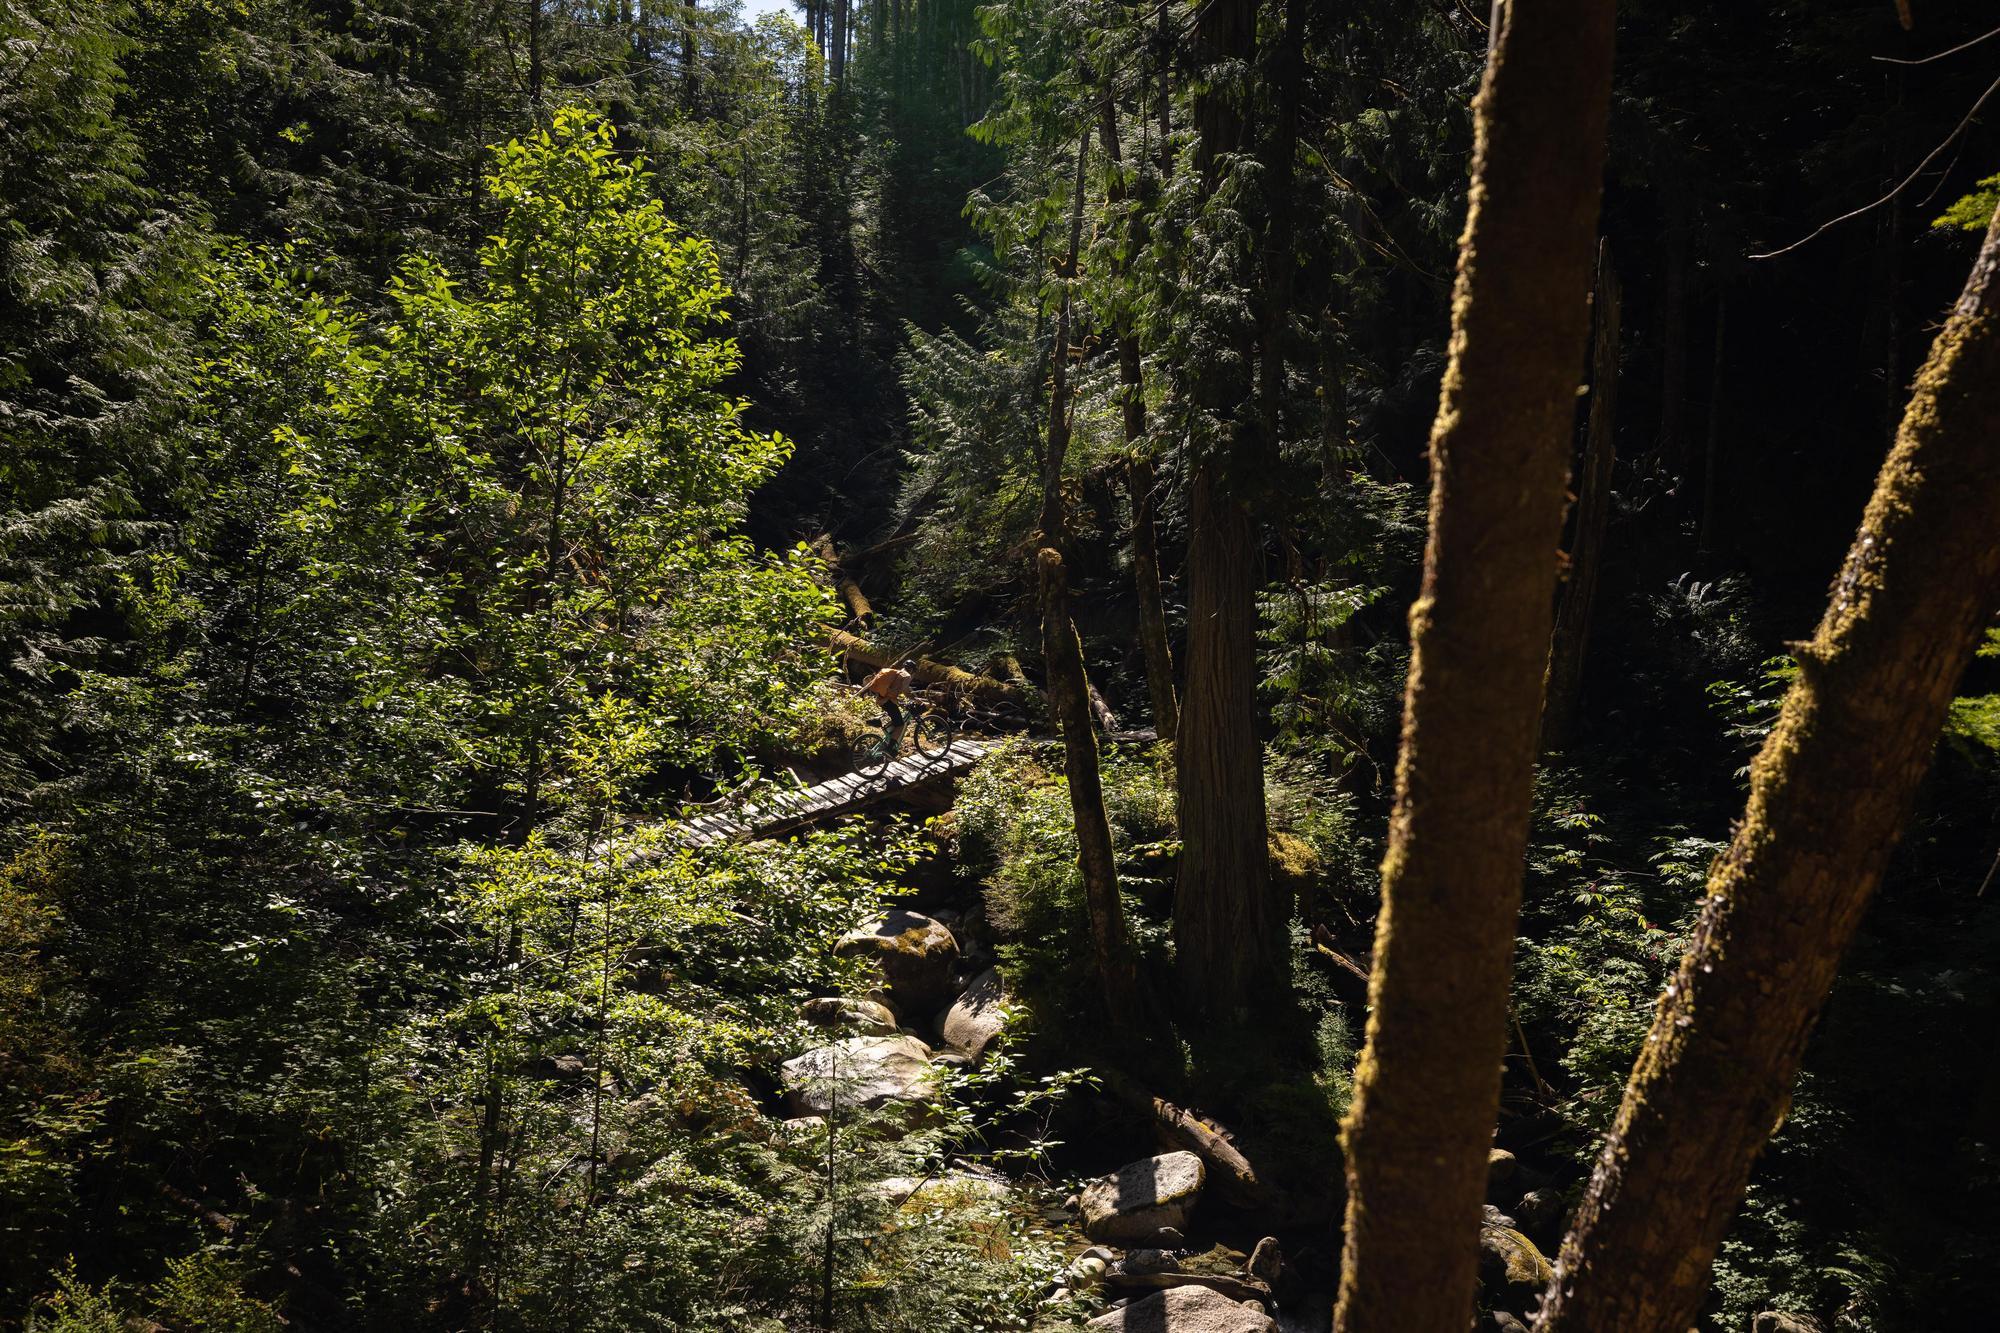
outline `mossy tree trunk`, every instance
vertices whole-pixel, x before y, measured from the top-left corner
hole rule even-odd
[[[1070,439],[1068,359],[1072,322],[1071,297],[1079,262],[1089,134],[1086,130],[1078,145],[1069,239],[1051,361],[1050,399],[1043,464],[1042,544],[1037,554],[1047,691],[1062,738],[1065,771],[1075,827],[1093,953],[1108,1016],[1114,1028],[1129,1029],[1139,1019],[1138,978],[1120,900],[1112,837],[1104,801],[1089,687],[1079,639],[1070,612],[1064,554],[1068,525],[1061,483]]]
[[[1283,992],[1288,982],[1287,901],[1272,892],[1268,871],[1261,743],[1256,730],[1255,594],[1260,553],[1255,525],[1244,496],[1261,452],[1250,371],[1257,331],[1253,318],[1239,327],[1214,330],[1235,349],[1198,373],[1192,394],[1203,416],[1216,424],[1218,438],[1200,444],[1193,468],[1187,572],[1188,620],[1176,762],[1179,823],[1183,848],[1172,922],[1182,999],[1193,1019],[1234,1022]],[[1249,146],[1247,73],[1255,56],[1257,5],[1249,0],[1214,0],[1201,8],[1194,33],[1208,75],[1194,103],[1198,166],[1211,199],[1222,189],[1231,156]],[[1220,228],[1243,225],[1218,208],[1202,225]]]
[[[1932,348],[1816,635],[1795,653],[1801,670],[1752,769],[1749,801],[1730,846],[1710,870],[1707,899],[1689,950],[1667,988],[1563,1253],[1539,1326],[1546,1333],[1681,1333],[1699,1313],[1713,1259],[1764,1143],[1782,1120],[1805,1044],[1839,963],[1900,835],[1963,669],[2000,596],[2000,216],[1996,216],[1960,301]]]
[[[1348,1191],[1346,1238],[1336,1327],[1344,1333],[1464,1333],[1472,1318],[1479,1220],[1500,1083],[1512,943],[1518,907],[1578,374],[1583,349],[1608,112],[1614,6],[1610,0],[1519,0],[1495,7],[1496,31],[1474,110],[1475,139],[1469,202],[1454,295],[1451,352],[1431,441],[1430,529],[1421,593],[1410,614],[1413,648],[1371,983],[1367,1041],[1345,1130]]]

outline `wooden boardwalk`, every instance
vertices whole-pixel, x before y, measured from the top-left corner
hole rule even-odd
[[[852,772],[801,790],[773,793],[758,804],[708,813],[680,824],[675,833],[686,846],[703,847],[726,841],[764,839],[872,805],[913,786],[958,776],[971,768],[993,748],[985,741],[959,737],[943,750],[927,754],[913,753],[871,773]]]

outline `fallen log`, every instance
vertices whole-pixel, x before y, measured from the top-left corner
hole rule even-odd
[[[854,578],[846,572],[830,535],[821,534],[809,544],[825,565],[838,594],[847,607],[853,622],[866,629],[873,621],[873,606]]]
[[[1249,1161],[1222,1132],[1187,1111],[1144,1091],[1120,1073],[1106,1072],[1103,1086],[1121,1103],[1152,1121],[1157,1131],[1174,1146],[1197,1154],[1209,1168],[1220,1196],[1239,1209],[1263,1212],[1277,1211],[1282,1201],[1281,1191],[1260,1179]]]
[[[955,666],[917,655],[911,673],[918,685],[943,688],[975,703],[989,705],[1001,704],[1024,705],[1027,701],[1023,690],[1009,682],[967,672]],[[847,631],[835,629],[829,635],[831,647],[851,664],[858,663],[876,670],[901,663],[899,657]]]

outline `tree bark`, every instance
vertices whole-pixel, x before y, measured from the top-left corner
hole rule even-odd
[[[831,80],[836,89],[844,85],[847,59],[851,0],[830,0],[831,15],[829,38],[831,49],[829,68]]]
[[[1664,261],[1661,326],[1662,349],[1659,428],[1657,449],[1659,469],[1677,489],[1685,479],[1686,461],[1684,425],[1687,372],[1687,299],[1690,240],[1689,209],[1678,180],[1669,182],[1665,206]]]
[[[1561,751],[1568,745],[1575,720],[1610,503],[1610,487],[1615,455],[1614,435],[1620,336],[1620,290],[1608,239],[1599,243],[1593,312],[1593,339],[1590,396],[1584,451],[1575,484],[1575,524],[1564,583],[1558,599],[1542,721],[1541,750]]]
[[[942,687],[976,703],[989,704],[1021,704],[1024,698],[1019,687],[1007,681],[967,672],[953,665],[918,655],[912,674],[919,685]],[[893,652],[836,628],[829,633],[830,647],[845,659],[877,670],[900,662],[907,654]]]
[[[1175,757],[1182,856],[1172,918],[1179,980],[1192,1018],[1239,1022],[1289,984],[1288,901],[1270,888],[1261,750],[1255,708],[1255,529],[1246,506],[1227,497],[1214,463],[1203,463],[1195,474],[1190,517],[1192,537],[1188,563],[1189,626],[1185,659],[1186,678]]]
[[[1695,1317],[1708,1285],[1710,1263],[1747,1183],[1754,1160],[1784,1114],[1804,1047],[1838,965],[1899,838],[1962,670],[2000,595],[2000,308],[2000,219],[1996,215],[1960,301],[1935,341],[1814,639],[1797,650],[1800,673],[1753,768],[1746,810],[1729,847],[1710,870],[1706,903],[1688,952],[1665,992],[1588,1191],[1579,1207],[1538,1327],[1549,1333],[1617,1328],[1623,1333],[1681,1333]]]
[[[1276,111],[1270,137],[1264,149],[1266,176],[1265,198],[1267,219],[1264,241],[1264,289],[1260,312],[1258,405],[1263,439],[1273,448],[1281,437],[1285,373],[1284,339],[1290,322],[1296,261],[1293,252],[1293,205],[1300,90],[1303,67],[1303,0],[1284,0],[1282,33],[1273,54],[1271,75]]]
[[[1256,727],[1255,597],[1259,552],[1256,529],[1241,492],[1257,471],[1257,429],[1249,369],[1257,330],[1245,321],[1235,358],[1196,377],[1196,406],[1222,424],[1221,439],[1207,444],[1193,468],[1187,581],[1189,612],[1176,758],[1179,823],[1183,844],[1173,923],[1179,981],[1190,1019],[1239,1022],[1263,1002],[1282,995],[1288,983],[1287,902],[1270,890],[1261,746]],[[1195,100],[1196,164],[1210,198],[1222,187],[1227,157],[1250,143],[1245,72],[1255,55],[1257,6],[1253,0],[1214,0],[1199,10],[1195,39],[1210,76]]]
[[[1126,303],[1121,300],[1116,330],[1123,436],[1128,456],[1125,478],[1132,507],[1131,557],[1139,614],[1139,632],[1156,735],[1169,740],[1177,729],[1178,715],[1170,641],[1165,620],[1153,505],[1154,469],[1147,432],[1141,347]],[[1100,118],[1100,138],[1112,172],[1106,198],[1115,210],[1130,207],[1117,125],[1116,104],[1107,87]],[[1136,211],[1126,214],[1128,252],[1136,255],[1147,244],[1148,220]],[[1120,263],[1117,277],[1124,282],[1129,260]]]
[[[685,108],[691,113],[696,110],[698,98],[698,27],[699,17],[698,0],[686,0],[681,52],[683,86],[682,91]]]
[[[1454,291],[1451,354],[1431,439],[1430,529],[1421,594],[1411,610],[1412,655],[1371,982],[1371,1012],[1346,1133],[1348,1193],[1346,1243],[1335,1327],[1343,1333],[1464,1333],[1472,1318],[1480,1211],[1500,1084],[1514,925],[1519,903],[1554,580],[1605,150],[1614,14],[1612,0],[1496,4],[1494,39],[1474,111],[1475,140],[1468,210]]]
[[[1139,628],[1155,731],[1161,740],[1172,741],[1178,726],[1178,701],[1173,672],[1171,643],[1164,612],[1164,599],[1159,564],[1153,494],[1156,482],[1152,459],[1135,452],[1125,475],[1132,506],[1132,557],[1139,608]]]
[[[873,622],[872,604],[856,581],[845,569],[830,535],[822,534],[812,541],[813,550],[825,566],[838,594],[848,609],[854,624],[865,629]]]
[[[1727,294],[1727,288],[1718,284],[1711,371],[1710,394],[1705,434],[1701,510],[1699,519],[1697,551],[1698,558],[1705,566],[1715,558],[1720,539],[1720,433],[1724,400]]]
[[[1072,287],[1078,273],[1089,137],[1087,129],[1078,144],[1067,257],[1062,273],[1063,290],[1052,349],[1050,399],[1043,464],[1042,548],[1037,552],[1048,696],[1060,731],[1093,953],[1108,1017],[1114,1030],[1130,1030],[1139,1019],[1138,979],[1120,899],[1112,836],[1103,796],[1091,697],[1080,642],[1071,617],[1063,552],[1068,543],[1068,524],[1062,492],[1062,476],[1070,439],[1068,362],[1072,323]]]

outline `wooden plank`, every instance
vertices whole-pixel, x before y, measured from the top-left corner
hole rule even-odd
[[[898,758],[874,774],[853,771],[803,789],[774,793],[764,805],[743,807],[738,813],[709,812],[683,824],[678,831],[682,842],[704,847],[735,838],[769,836],[776,831],[859,810],[908,786],[963,773],[990,752],[988,744],[961,737],[937,753],[920,753]]]

